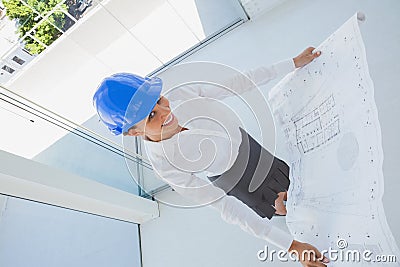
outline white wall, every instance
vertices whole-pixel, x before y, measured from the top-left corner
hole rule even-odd
[[[138,225],[114,220],[29,201],[10,197],[0,220],[0,266],[9,267],[38,267],[51,266],[68,267],[72,266],[79,267],[86,267],[90,266],[107,267],[112,266],[125,267],[140,266],[138,235]]]
[[[400,218],[397,205],[400,186],[398,179],[398,159],[397,152],[400,148],[400,128],[397,123],[400,112],[400,92],[396,81],[400,68],[400,36],[398,32],[400,21],[398,14],[400,2],[396,0],[377,1],[373,0],[292,0],[285,2],[280,6],[252,22],[247,23],[191,57],[187,61],[202,60],[217,61],[243,70],[262,64],[269,64],[296,55],[309,45],[318,45],[357,11],[363,11],[366,15],[367,20],[361,27],[367,54],[370,72],[375,85],[375,96],[382,130],[384,157],[385,193],[383,201],[388,222],[396,241],[400,245]],[[243,232],[237,227],[224,223],[217,213],[208,208],[194,209],[178,209],[161,205],[161,217],[157,220],[141,225],[142,234],[143,260],[145,267],[173,266],[209,267],[220,266],[301,266],[297,264],[286,264],[259,262],[256,257],[257,250],[263,249],[265,242],[256,239]],[[285,226],[281,217],[273,222],[284,228]],[[282,138],[279,146],[278,141],[278,155],[283,155]]]

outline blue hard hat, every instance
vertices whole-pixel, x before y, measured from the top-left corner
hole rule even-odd
[[[118,73],[104,79],[99,86],[93,97],[93,103],[101,120],[115,136],[128,131],[128,129],[148,116],[154,107],[159,98],[162,87],[162,80],[156,77],[152,78],[139,76],[134,74],[124,73]]]

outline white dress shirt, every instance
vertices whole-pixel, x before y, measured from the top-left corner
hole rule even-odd
[[[254,84],[262,85],[275,78],[279,75],[287,74],[295,69],[294,63],[291,59],[280,62],[269,67],[260,67],[244,73],[246,75],[237,75],[221,83],[231,90],[227,90],[219,86],[203,84],[188,84],[165,95],[169,99],[172,112],[179,121],[180,125],[190,129],[181,132],[168,139],[157,142],[144,140],[145,148],[157,176],[172,187],[176,192],[200,205],[209,205],[220,212],[221,216],[226,222],[240,226],[243,230],[271,243],[284,250],[288,250],[293,240],[292,236],[288,233],[271,225],[269,220],[260,216],[236,197],[228,195],[221,189],[201,177],[201,173],[211,176],[222,174],[231,167],[237,156],[241,138],[239,129],[240,123],[231,111],[229,114],[219,100],[233,95],[231,91],[239,94],[254,88]]]

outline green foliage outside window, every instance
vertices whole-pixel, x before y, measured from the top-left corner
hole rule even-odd
[[[6,8],[6,15],[11,19],[17,21],[17,26],[20,37],[22,37],[38,24],[39,24],[30,34],[45,45],[49,45],[55,41],[62,33],[55,27],[52,25],[56,25],[59,29],[63,29],[65,22],[65,15],[61,10],[67,11],[68,7],[64,3],[58,6],[57,10],[44,21],[42,17],[46,16],[61,0],[27,0],[25,5],[19,0],[3,0],[3,3]],[[28,37],[24,39],[26,49],[33,54],[38,54],[46,48],[43,46],[33,38]]]

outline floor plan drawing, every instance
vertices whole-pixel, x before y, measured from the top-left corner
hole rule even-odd
[[[296,129],[296,135],[297,143],[300,149],[305,153],[306,153],[316,148],[330,140],[334,137],[337,136],[340,131],[339,124],[339,117],[335,109],[335,102],[332,94],[331,96],[322,103],[316,108],[304,116],[294,122]]]

